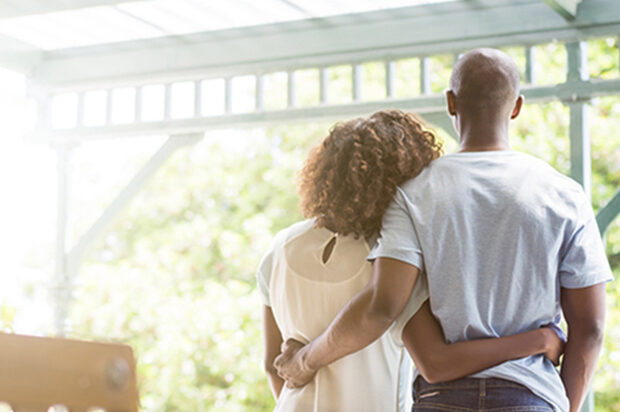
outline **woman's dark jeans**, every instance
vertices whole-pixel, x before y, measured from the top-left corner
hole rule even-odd
[[[553,412],[553,408],[547,402],[533,394],[529,389],[524,386],[507,380],[494,378],[481,379],[475,378],[467,378],[436,384],[429,384],[420,375],[416,380],[414,386],[414,399],[413,412],[429,412],[433,411],[460,412],[476,412],[480,411],[499,412]]]

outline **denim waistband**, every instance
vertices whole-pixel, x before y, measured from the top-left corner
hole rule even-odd
[[[415,392],[422,392],[428,389],[440,389],[438,388],[455,390],[462,389],[478,389],[483,383],[486,388],[491,388],[510,387],[527,389],[525,386],[509,380],[498,378],[464,378],[446,382],[429,384],[422,376],[418,376],[414,384]]]

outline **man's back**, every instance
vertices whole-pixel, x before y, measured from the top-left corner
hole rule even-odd
[[[591,207],[578,184],[557,172],[540,160],[514,151],[461,152],[445,156],[435,161],[416,178],[403,184],[385,218],[380,245],[371,255],[377,257],[393,257],[425,269],[428,277],[432,311],[439,319],[448,342],[509,335],[536,328],[560,319],[560,287],[579,288],[607,280],[608,274],[604,267],[575,267],[572,261],[579,261],[582,243],[600,242]],[[506,363],[474,376],[503,378],[523,384],[558,409],[567,410],[568,404],[560,378],[554,367],[540,355]],[[593,257],[592,262],[605,262],[605,255]],[[587,250],[603,254],[601,246]]]

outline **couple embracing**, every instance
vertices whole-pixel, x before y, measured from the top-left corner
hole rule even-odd
[[[327,138],[312,151],[300,176],[301,208],[308,219],[279,232],[258,270],[258,283],[264,306],[265,368],[279,411],[355,412],[394,411],[578,411],[587,393],[602,341],[605,307],[605,285],[612,277],[589,200],[579,185],[533,157],[509,150],[508,123],[518,116],[524,99],[519,94],[519,74],[514,62],[499,50],[479,49],[463,55],[454,66],[446,101],[460,139],[460,151],[442,157],[440,143],[414,116],[398,111],[384,111],[334,126]],[[567,340],[558,326],[563,312],[568,329]],[[409,355],[417,366],[412,377]],[[564,350],[560,371],[555,369]]]

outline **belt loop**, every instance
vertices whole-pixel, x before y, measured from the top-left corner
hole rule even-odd
[[[484,378],[480,379],[480,389],[479,404],[478,406],[479,410],[484,410],[485,406],[486,388],[486,380],[487,379]]]

